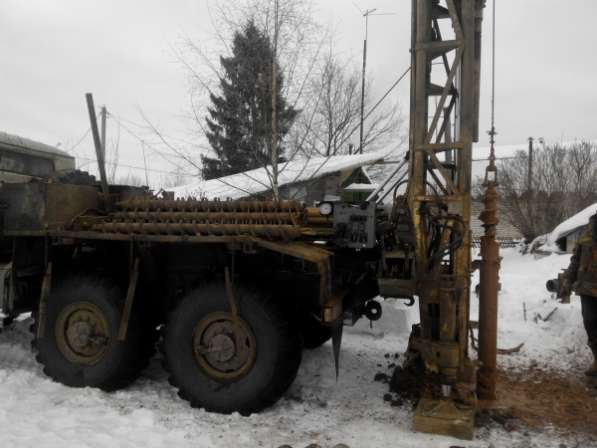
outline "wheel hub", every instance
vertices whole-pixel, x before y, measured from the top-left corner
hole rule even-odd
[[[204,371],[214,378],[219,379],[238,379],[250,370],[256,358],[256,341],[253,333],[245,321],[238,317],[234,319],[230,313],[212,313],[199,321],[193,335],[193,349],[195,360]]]
[[[60,312],[57,319],[55,333],[58,347],[62,354],[72,362],[88,365],[96,364],[102,357],[108,344],[110,334],[109,326],[105,315],[96,305],[86,302],[77,302],[69,305]]]
[[[90,337],[92,333],[93,329],[91,325],[87,322],[80,321],[74,323],[68,327],[66,336],[68,342],[73,348],[81,350],[88,346],[90,341]]]
[[[235,356],[236,352],[236,347],[234,341],[230,335],[226,334],[220,334],[213,337],[209,344],[208,352],[210,353],[209,357],[210,356],[218,362],[224,363],[231,360]]]

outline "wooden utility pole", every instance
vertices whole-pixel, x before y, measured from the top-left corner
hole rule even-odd
[[[533,137],[529,137],[528,140],[529,144],[528,149],[528,168],[527,191],[528,193],[532,193],[532,187],[533,165],[533,149],[534,151],[533,145],[534,141]]]
[[[368,33],[368,20],[371,15],[394,15],[394,13],[378,13],[374,14],[377,8],[372,8],[361,12],[365,20],[365,33],[363,45],[362,77],[361,90],[360,120],[360,128],[359,145],[357,153],[363,154],[364,138],[364,123],[365,117],[364,110],[365,106],[366,76],[367,51]]]
[[[359,144],[358,153],[363,153],[364,129],[364,108],[365,98],[366,76],[367,47],[368,27],[368,19],[370,14],[377,9],[372,9],[366,11],[363,15],[365,18],[365,36],[363,44],[363,52],[362,75],[361,95],[360,116],[360,129]]]
[[[99,171],[103,195],[107,210],[109,207],[109,190],[106,173],[104,156],[102,150],[102,145],[98,128],[97,118],[92,94],[87,92],[86,98],[91,128]]]
[[[105,163],[106,157],[106,149],[107,145],[106,140],[106,128],[107,110],[105,106],[102,106],[100,110],[101,130],[101,141],[102,157]]]
[[[142,152],[144,164],[144,170],[145,174],[146,186],[150,187],[149,186],[149,179],[147,161],[145,148],[145,144],[146,143],[142,142]]]

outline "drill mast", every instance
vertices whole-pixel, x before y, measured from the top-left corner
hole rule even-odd
[[[470,257],[471,241],[470,225],[472,146],[478,139],[482,10],[486,0],[413,0],[412,37],[412,53],[408,203],[414,228],[416,289],[419,300],[421,323],[413,332],[410,348],[420,355],[428,371],[437,374],[439,388],[430,387],[420,404],[415,417],[415,428],[424,431],[438,432],[467,437],[472,435],[472,414],[461,410],[475,407],[475,367],[468,354],[469,303],[471,263]],[[470,424],[454,424],[455,420],[468,421],[470,416]],[[437,411],[434,415],[427,412],[434,406]]]

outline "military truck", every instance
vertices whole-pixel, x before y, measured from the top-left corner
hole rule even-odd
[[[24,312],[33,312],[33,346],[46,374],[55,380],[74,387],[90,386],[112,391],[136,379],[159,344],[170,379],[182,398],[209,411],[251,413],[275,403],[292,382],[300,365],[302,349],[317,347],[335,335],[338,342],[344,316],[355,320],[366,312],[374,319],[379,315],[377,272],[380,255],[375,226],[376,203],[326,203],[310,208],[296,201],[209,201],[198,198],[175,200],[168,192],[157,196],[145,188],[110,185],[106,196],[100,183],[48,177],[0,185],[0,197],[3,240],[10,243],[10,250],[2,253],[6,267],[1,311],[10,319]]]

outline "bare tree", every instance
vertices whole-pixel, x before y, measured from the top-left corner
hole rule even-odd
[[[300,112],[297,120],[283,137],[276,127],[276,120],[272,118],[271,135],[268,142],[270,158],[263,166],[266,179],[258,179],[267,184],[275,199],[279,197],[279,177],[294,159],[303,158],[305,163],[315,155],[330,156],[346,152],[349,144],[356,142],[359,119],[360,75],[356,68],[345,69],[346,64],[336,59],[331,50],[325,54],[324,48],[330,34],[313,19],[311,0],[212,0],[208,2],[217,45],[212,41],[206,43],[187,37],[175,51],[176,56],[189,75],[190,87],[191,118],[202,141],[206,133],[205,118],[209,96],[218,89],[218,82],[222,75],[218,60],[221,53],[230,54],[231,35],[250,20],[255,23],[271,41],[274,55],[271,66],[272,74],[279,70],[284,80],[281,93],[289,105]],[[365,123],[364,147],[371,149],[384,144],[399,135],[400,121],[399,108],[385,105],[369,115]],[[191,150],[182,148],[165,139],[163,133],[156,132],[164,148],[196,168],[200,163]],[[277,114],[274,95],[272,95],[272,115]],[[272,91],[276,91],[276,76],[272,76]],[[279,164],[282,147],[286,163]],[[145,122],[156,131],[155,127],[144,117]],[[369,103],[366,108],[373,109]]]
[[[319,96],[319,101],[312,103],[314,118],[313,122],[307,122],[308,113],[299,118],[299,126],[310,127],[304,149],[313,154],[327,157],[348,152],[350,146],[358,147],[358,130],[360,126],[361,88],[361,75],[359,69],[348,61],[339,60],[334,54],[331,45],[327,56],[322,62],[320,68],[311,83],[310,94]],[[377,148],[392,141],[401,141],[401,118],[398,104],[384,104],[374,108],[371,91],[371,81],[366,84],[365,107],[368,115],[364,123],[364,137],[363,146],[364,150]]]
[[[499,168],[499,178],[501,193],[506,205],[502,210],[504,217],[520,230],[527,242],[538,236],[549,232],[560,223],[584,208],[597,201],[597,146],[589,142],[579,142],[566,146],[558,144],[537,149],[534,153],[533,170],[529,191],[528,172],[528,153],[520,150],[513,159],[501,161]]]
[[[336,60],[330,50],[328,59],[324,61],[320,76],[312,80],[312,90],[321,92],[321,99],[314,107],[315,120],[311,125],[311,130],[308,134],[308,146],[310,151],[323,156],[329,156],[336,155],[342,149],[340,145],[349,139],[352,129],[359,119],[360,113],[360,76],[357,70],[345,70]],[[304,117],[301,123],[304,127],[309,125]]]
[[[306,123],[312,120],[304,115],[314,113],[312,105],[317,102],[310,89],[315,70],[320,60],[320,54],[326,39],[326,30],[314,22],[311,1],[301,0],[213,0],[208,3],[216,40],[220,44],[214,46],[213,40],[208,46],[187,37],[180,47],[175,50],[175,55],[189,73],[192,117],[202,139],[205,134],[205,112],[209,102],[209,95],[217,89],[217,82],[222,77],[221,69],[217,61],[221,53],[230,53],[230,37],[250,20],[269,38],[273,50],[273,56],[271,64],[272,76],[271,90],[276,93],[279,87],[276,83],[278,79],[285,79],[280,93],[291,107],[302,112],[302,121]],[[310,129],[306,126],[299,131],[295,125],[283,138],[277,127],[276,95],[272,95],[272,111],[271,134],[268,142],[270,158],[263,167],[274,197],[278,197],[278,178],[286,165],[278,166],[282,148],[285,148],[284,159],[288,162],[301,152],[304,136],[299,134]],[[174,148],[180,153],[180,148]],[[214,52],[216,46],[218,51]]]
[[[176,187],[183,185],[188,180],[188,176],[184,172],[177,168],[172,174],[164,175],[161,178],[159,184],[160,188],[164,189]]]
[[[124,185],[135,186],[141,187],[142,186],[147,186],[144,178],[136,175],[130,172],[124,176],[120,176],[116,178],[116,183]]]

